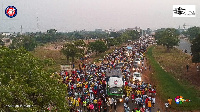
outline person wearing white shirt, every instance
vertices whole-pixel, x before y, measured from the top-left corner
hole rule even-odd
[[[110,99],[109,103],[110,102],[111,109],[112,109],[114,100],[115,99],[111,98]]]
[[[152,107],[154,108],[155,101],[155,97],[152,97]]]

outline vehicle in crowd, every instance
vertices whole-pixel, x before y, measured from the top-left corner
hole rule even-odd
[[[138,72],[134,72],[133,75],[133,81],[137,81],[141,82],[141,74]]]
[[[124,62],[120,62],[117,66],[122,67],[124,66]]]
[[[121,70],[117,70],[113,69],[112,70],[108,71],[110,70],[107,70],[106,75],[107,76],[106,81],[106,94],[107,94],[109,98],[114,98],[118,100],[118,102],[122,102],[123,100],[124,92],[123,94],[124,89],[123,91],[124,84],[123,77],[122,79],[122,74]]]
[[[138,58],[136,58],[134,62],[137,62],[135,63],[140,64],[141,62],[142,61]]]

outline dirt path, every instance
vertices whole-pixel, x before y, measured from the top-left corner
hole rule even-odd
[[[150,68],[149,70],[149,65],[147,60],[146,59],[145,57],[144,63],[147,68],[145,72],[145,69],[142,74],[142,80],[147,83],[149,83],[153,86],[154,85],[156,85],[155,82],[150,79],[150,78],[152,74],[152,69]],[[165,109],[164,102],[162,102],[159,96],[159,93],[156,93],[156,99],[155,108],[152,108],[152,112],[156,112],[159,108],[160,110],[160,112],[165,112]]]

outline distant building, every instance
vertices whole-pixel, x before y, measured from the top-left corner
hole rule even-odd
[[[149,27],[148,29],[147,27],[146,34],[150,35],[152,31]]]
[[[10,37],[11,36],[16,37],[17,35],[17,33],[13,32],[15,33],[11,32],[1,32],[1,35],[5,37]]]
[[[3,31],[2,36],[6,36],[6,37],[11,35],[11,33],[9,32],[4,32]]]
[[[116,30],[114,29],[109,29],[105,30],[105,32],[110,34],[112,32],[116,32]]]
[[[102,32],[104,30],[100,29],[95,29],[95,32]]]
[[[6,46],[10,46],[8,45],[12,44],[12,40],[9,38],[5,37],[1,39],[3,42],[5,47]]]
[[[133,28],[127,28],[126,31],[135,31],[140,32],[141,31],[140,27],[135,26],[137,27]]]

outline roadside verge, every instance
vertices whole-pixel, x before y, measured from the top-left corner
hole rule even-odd
[[[153,70],[153,72],[150,77],[151,77],[151,80],[155,82],[157,86],[157,92],[161,98],[162,101],[165,102],[166,102],[169,97],[172,99],[172,103],[171,107],[173,110],[182,111],[187,111],[196,110],[200,109],[200,98],[196,96],[196,94],[193,88],[189,88],[185,86],[185,85],[181,83],[176,79],[174,78],[172,74],[165,71],[158,63],[153,56],[152,50],[156,47],[154,46],[152,46],[148,48],[146,55],[148,59],[148,61],[151,66]],[[191,102],[184,102],[181,104],[176,104],[175,99],[178,96],[184,96],[182,97],[186,100],[187,99],[191,100]]]

